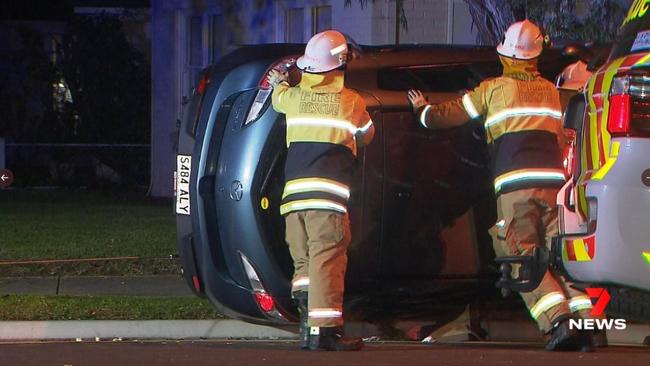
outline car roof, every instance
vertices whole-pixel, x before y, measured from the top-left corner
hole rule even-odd
[[[379,89],[377,83],[377,72],[383,69],[404,67],[485,62],[499,62],[494,46],[473,46],[432,44],[414,45],[401,45],[353,46],[352,51],[356,56],[347,66],[346,86],[368,95],[367,102],[373,104],[379,101],[386,106],[401,106],[408,104],[404,92]],[[277,60],[290,55],[297,56],[304,52],[305,44],[293,44],[277,43],[275,44],[245,45],[240,47],[227,55],[216,64],[210,67],[210,71],[227,71],[246,63],[264,60],[270,64]],[[545,50],[541,58],[541,63],[552,62],[562,57],[559,49]],[[439,93],[448,99],[456,95],[448,93]]]
[[[460,62],[475,62],[478,60],[493,61],[497,59],[494,47],[482,46],[433,45],[409,45],[407,46],[376,46],[362,48],[363,52],[358,60],[354,60],[350,64],[350,68],[378,69],[388,67],[394,67],[420,65],[453,63]]]

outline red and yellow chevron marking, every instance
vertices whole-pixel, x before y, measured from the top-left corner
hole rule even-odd
[[[638,65],[650,62],[650,54],[643,53],[627,56],[613,61],[599,70],[591,79],[588,86],[588,119],[584,125],[583,140],[582,148],[580,152],[580,183],[576,189],[577,200],[576,204],[578,213],[584,218],[588,217],[588,206],[586,198],[586,182],[600,169],[607,164],[611,146],[611,136],[607,128],[607,124],[609,109],[609,93],[614,77],[618,74]]]
[[[594,259],[595,253],[595,247],[596,243],[594,235],[585,238],[575,239],[569,239],[564,241],[563,252],[563,259],[566,261],[576,261],[580,262],[585,261],[590,261]]]
[[[642,55],[642,56],[634,65],[634,67],[643,66],[647,66],[648,63],[650,63],[650,54],[644,54],[646,55]]]
[[[642,256],[644,260],[645,260],[648,265],[650,265],[650,251],[644,251],[643,253],[642,251]]]

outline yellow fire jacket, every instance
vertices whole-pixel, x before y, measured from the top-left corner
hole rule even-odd
[[[350,196],[350,183],[355,165],[355,159],[358,145],[365,145],[370,143],[374,135],[374,127],[366,108],[363,98],[353,91],[344,87],[344,73],[338,70],[322,74],[303,73],[300,85],[291,88],[288,83],[283,82],[273,89],[272,100],[274,110],[286,114],[287,133],[286,141],[288,149],[285,167],[285,184],[281,206],[281,214],[304,210],[329,210],[343,213],[347,213],[347,202]]]
[[[425,105],[417,111],[418,121],[426,128],[441,128],[457,126],[474,120],[483,122],[491,149],[492,167],[496,194],[528,188],[561,187],[565,181],[561,149],[564,145],[561,120],[562,115],[559,94],[554,85],[540,76],[537,70],[536,60],[517,60],[501,57],[504,70],[503,76],[482,82],[476,89],[465,94],[462,98],[437,105]]]

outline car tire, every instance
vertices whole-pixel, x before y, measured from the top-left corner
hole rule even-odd
[[[607,289],[611,297],[611,299],[606,311],[609,318],[623,318],[629,321],[650,322],[650,293],[632,289],[616,287],[608,287]]]

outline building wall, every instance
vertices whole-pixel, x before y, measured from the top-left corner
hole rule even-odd
[[[151,67],[152,93],[151,158],[151,185],[150,194],[159,197],[172,195],[173,184],[172,180],[174,167],[175,141],[174,136],[177,121],[180,111],[179,78],[178,69],[179,49],[176,42],[177,32],[176,5],[180,6],[183,1],[155,0],[152,3],[152,22],[151,26],[152,38],[152,45],[151,49],[152,63]]]
[[[450,23],[453,23],[453,19],[449,19],[449,0],[404,0],[404,10],[408,25],[408,30],[400,29],[400,43],[450,43],[450,33],[448,27]],[[382,1],[384,14],[388,14],[387,21],[383,23],[386,29],[384,39],[384,43],[392,43],[395,37],[395,1]],[[382,37],[381,33],[377,31],[377,37]]]
[[[467,45],[473,45],[477,44],[477,30],[474,26],[468,5],[462,0],[452,0],[450,12],[451,11],[453,23],[450,28],[452,30],[451,41],[452,44]]]

